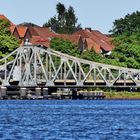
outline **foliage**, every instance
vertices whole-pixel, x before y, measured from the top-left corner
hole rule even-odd
[[[75,56],[79,57],[80,53],[77,48],[77,46],[73,44],[73,43],[68,40],[66,40],[59,38],[55,38],[51,40],[51,48],[57,51],[61,51],[60,52]]]
[[[32,27],[41,27],[33,23],[29,22],[24,22],[18,25],[19,26]]]
[[[8,22],[4,20],[0,20],[0,58],[2,58],[6,56],[6,55],[10,53],[19,46],[19,42],[15,39],[16,38],[12,36],[11,33],[9,29],[10,25],[9,22]]]
[[[65,53],[69,55],[75,56],[76,57],[80,57],[80,58],[95,62],[99,62],[102,63],[115,65],[119,66],[123,66],[127,67],[126,66],[124,63],[120,63],[120,62],[112,58],[108,59],[109,58],[104,57],[101,55],[96,53],[93,49],[84,51],[81,54],[78,50],[78,47],[68,40],[66,40],[58,38],[55,38],[51,40],[51,48],[57,51],[59,51],[63,53]]]
[[[76,56],[74,57],[79,57],[83,59],[87,59],[87,60],[99,62],[102,58],[102,56],[98,54],[93,50],[89,50],[83,51],[81,54],[79,50],[78,52],[78,46],[77,46],[68,40],[67,40],[60,38],[53,38],[51,41],[51,48],[57,51],[61,51],[59,52],[65,53],[69,55]]]
[[[83,59],[90,60],[91,61],[100,62],[100,61],[102,58],[103,57],[98,54],[92,49],[91,50],[87,50],[83,52],[82,52],[80,57]]]
[[[137,12],[132,13],[131,15],[129,14],[126,15],[124,19],[122,18],[118,20],[115,20],[114,25],[113,31],[112,29],[111,31],[113,36],[115,36],[113,43],[116,47],[115,48],[112,52],[111,56],[109,58],[113,60],[116,60],[123,64],[125,67],[132,68],[140,69],[140,33],[140,12],[137,11]]]
[[[124,67],[140,69],[140,32],[137,31],[140,31],[140,25],[139,21],[140,13],[138,12],[136,12],[131,15],[127,15],[124,19],[114,21],[114,28],[112,31],[113,35],[115,35],[114,40],[111,42],[116,46],[112,52],[113,53],[109,56],[107,58],[99,54],[98,54],[93,50],[87,50],[81,53],[78,52],[77,48],[78,47],[74,45],[69,41],[68,41],[61,39],[53,39],[51,42],[51,44],[52,48],[53,48],[64,53],[66,53],[70,55],[77,56],[81,58],[86,59],[91,61],[103,63],[113,65]],[[124,25],[124,20],[126,25],[125,25],[126,27],[128,23],[129,25],[129,29],[128,27],[120,29],[120,25]],[[63,7],[61,12],[61,16],[63,14],[66,9]],[[62,19],[64,18],[60,16],[59,18]],[[133,21],[133,20],[135,21],[135,26]]]
[[[110,32],[114,35],[116,35],[114,36],[123,34],[130,35],[133,33],[139,33],[140,29],[140,13],[139,11],[135,11],[137,12],[133,12],[132,14],[128,14],[123,18],[119,18],[121,19],[115,20],[116,21],[112,24],[114,24],[113,28]]]
[[[108,58],[113,59],[119,61],[119,62],[124,64],[124,66],[130,68],[134,68],[139,69],[140,67],[140,42],[138,38],[138,35],[133,33],[133,35],[129,36],[124,35],[120,35],[113,40],[113,44],[114,43],[116,47],[115,48],[112,52],[111,56]]]
[[[50,19],[50,20],[42,26],[46,27],[50,27],[51,26],[53,30],[57,32],[58,33],[65,33],[70,34],[74,32],[74,31],[79,29],[80,27],[80,25],[76,25],[78,20],[78,19],[75,14],[75,12],[73,8],[73,7],[70,6],[67,10],[64,5],[60,3],[59,2],[56,6],[57,15],[56,15],[51,18]]]

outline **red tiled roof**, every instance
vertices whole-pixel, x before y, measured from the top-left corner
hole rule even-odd
[[[35,29],[34,27],[29,27],[29,31],[32,37],[33,36],[39,36],[39,35]]]
[[[30,43],[32,43],[34,45],[42,45],[46,47],[50,47],[50,43],[49,40],[46,39],[39,36],[33,36],[30,41]]]
[[[94,49],[96,53],[100,53],[101,49],[100,51],[100,46],[93,41],[92,39],[88,38],[86,38],[85,41],[86,46],[88,46],[87,50],[88,49]]]
[[[14,24],[13,26],[9,26],[11,27],[9,28],[12,35],[16,27]]]
[[[39,27],[29,27],[29,31],[31,35],[31,38],[30,42],[35,45],[42,45],[46,47],[50,47],[50,42],[49,38],[53,38],[56,34],[57,36],[57,34],[51,31],[47,28]]]
[[[71,35],[63,34],[59,34],[54,37],[60,38],[71,41],[73,43],[77,45],[78,44],[81,37],[80,35]]]
[[[29,27],[29,30],[31,34],[31,36],[39,36],[45,38],[51,37],[50,38],[55,36],[57,34],[51,31],[47,28],[39,27]]]
[[[100,38],[92,34],[91,34],[90,38],[97,44],[101,47],[100,48],[106,51],[111,51],[113,49],[112,45],[107,43],[106,41],[102,40],[102,38]]]
[[[28,28],[24,26],[18,26],[16,27],[18,32],[18,33],[20,37],[20,38],[24,38],[24,37],[26,33]]]
[[[90,31],[92,32],[92,34],[96,36],[109,43],[110,43],[110,41],[109,37],[107,37],[104,33],[103,35],[100,31],[94,30]]]
[[[82,30],[82,29],[78,31],[73,34],[74,35],[81,35],[82,38],[89,38],[89,36],[86,30]]]
[[[94,44],[96,44],[96,46],[98,46],[97,48],[95,47],[94,49],[98,49],[94,51],[99,52],[102,52],[101,51],[102,49],[106,51],[111,51],[114,47],[110,42],[109,38],[100,32],[98,31],[83,30],[80,30],[76,32],[75,31],[74,35],[78,35],[78,34],[82,36],[82,38],[86,39],[88,39],[86,38],[91,39],[89,43],[87,45],[89,44],[88,49],[89,47],[90,49],[91,45],[92,42],[93,44],[94,47]],[[99,51],[99,45],[100,47],[100,51]],[[89,42],[89,40],[87,41]],[[91,40],[93,41],[91,42]]]
[[[11,22],[8,18],[3,15],[0,15],[0,19],[4,20],[9,21],[11,26],[15,26],[15,24]]]

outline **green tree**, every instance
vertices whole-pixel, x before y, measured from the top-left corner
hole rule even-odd
[[[93,50],[95,49],[90,49],[92,50],[87,50],[81,53],[80,57],[83,59],[84,59],[96,62],[100,62],[102,60],[102,56],[98,54]]]
[[[113,59],[116,60],[122,64],[123,62],[123,66],[131,68],[140,68],[140,42],[138,38],[137,34],[132,33],[134,34],[129,36],[124,35],[120,35],[114,38],[113,42],[115,45],[116,46],[112,52],[112,54],[108,57],[113,60]]]
[[[65,33],[70,34],[79,29],[82,26],[79,24],[77,25],[78,18],[76,17],[75,12],[73,8],[73,7],[70,6],[67,10],[64,5],[65,4],[58,3],[56,6],[56,8],[57,14],[48,20],[49,21],[42,26],[46,27],[50,27],[51,26],[55,32],[56,31],[58,33]]]
[[[111,56],[113,57],[112,58],[110,57],[109,59],[101,55],[96,53],[94,50],[94,49],[83,51],[81,54],[78,50],[78,46],[74,45],[73,43],[68,40],[66,40],[58,38],[55,38],[51,40],[51,48],[57,51],[59,51],[63,53],[77,57],[88,60],[90,61],[103,63],[108,64],[116,65],[118,66],[122,66],[126,67],[125,63],[123,62],[120,63],[117,59],[116,61],[116,57]]]
[[[132,14],[127,14],[125,17],[114,21],[113,25],[114,24],[112,31],[111,29],[110,31],[111,33],[116,36],[117,35],[125,34],[127,35],[131,35],[133,33],[139,33],[140,31],[140,13],[139,11],[135,11],[137,12],[133,12]]]
[[[77,49],[78,47],[72,44],[70,41],[61,39],[52,39],[51,43],[51,47],[56,50],[61,52],[64,53],[82,58],[88,60],[96,62],[98,62],[106,64],[119,66],[124,67],[140,69],[140,31],[140,25],[140,19],[139,21],[140,12],[135,12],[130,15],[126,15],[124,19],[122,18],[114,22],[114,27],[112,31],[112,33],[114,36],[113,44],[116,46],[113,50],[111,55],[108,57],[107,58],[99,54],[98,54],[93,50],[87,50],[81,53],[79,53]],[[60,14],[61,13],[62,16],[59,16],[59,21],[61,21],[61,23],[64,23],[68,26],[67,27],[71,26],[73,23],[73,27],[77,19],[71,14],[71,17],[70,19],[67,13],[66,18],[67,18],[66,22],[63,21],[65,21],[64,18],[66,16],[63,16],[65,12],[67,11],[63,5],[61,5],[61,9],[62,10],[58,9],[57,10],[62,12],[57,12]],[[69,13],[74,13],[73,12],[73,10],[71,7],[68,9]],[[58,18],[56,17],[52,19],[56,22],[56,26],[58,24],[57,20]],[[65,25],[63,24],[59,24],[58,26],[61,25]],[[65,29],[65,26],[62,28]],[[74,20],[71,21],[71,19],[72,19]],[[75,22],[72,21],[74,21],[75,19]]]
[[[2,20],[0,20],[0,58],[2,58],[6,56],[6,55],[10,53],[14,50],[19,46],[19,43],[13,35],[11,35],[11,33],[9,29],[10,25],[8,21]]]
[[[64,27],[65,25],[65,19],[66,9],[64,5],[60,3],[59,2],[56,6],[57,13],[58,15],[58,19],[59,25],[60,27]]]
[[[140,12],[138,11],[128,14],[123,18],[116,20],[115,20],[113,29],[111,30],[112,34],[114,37],[113,44],[116,46],[112,52],[111,56],[109,56],[110,59],[115,60],[116,60],[125,66],[125,67],[132,68],[140,69],[140,33]]]
[[[80,52],[78,51],[78,47],[74,44],[68,40],[63,39],[59,38],[55,38],[51,40],[51,48],[57,51],[61,51],[60,52],[75,56],[79,57],[80,56]]]
[[[66,20],[66,25],[65,25],[68,31],[66,32],[71,33],[73,33],[76,29],[77,28],[81,28],[80,27],[80,25],[79,25],[76,27],[76,22],[77,24],[78,19],[75,15],[75,13],[73,7],[70,6],[68,9],[68,11],[66,13],[66,18],[65,16]],[[79,26],[79,27],[78,27],[78,26]]]

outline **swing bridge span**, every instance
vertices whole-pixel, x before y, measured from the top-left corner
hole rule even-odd
[[[121,67],[103,64],[90,61],[82,59],[67,55],[51,49],[50,48],[46,49],[37,46],[28,45],[22,46],[18,48],[10,54],[0,60],[0,69],[1,75],[0,73],[1,86],[9,86],[15,82],[18,86],[25,87],[34,87],[38,86],[51,87],[88,87],[140,87],[140,70],[136,69],[132,69]]]

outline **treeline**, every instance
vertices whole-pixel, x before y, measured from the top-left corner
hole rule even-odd
[[[102,63],[103,63],[131,68],[133,68],[140,69],[140,12],[138,11],[137,11],[131,14],[128,14],[123,18],[115,20],[113,24],[114,25],[112,30],[110,30],[111,36],[113,39],[112,43],[116,46],[112,52],[110,56],[106,57],[100,54],[96,54],[94,50],[88,50],[81,53],[77,50],[76,46],[69,41],[55,38],[51,40],[51,47],[59,51],[85,59]],[[78,19],[72,6],[69,6],[67,9],[63,4],[59,3],[56,6],[56,15],[55,15],[46,22],[43,26],[46,27],[50,26],[58,33],[65,33],[70,34],[80,29],[82,25],[78,24]],[[6,21],[0,20],[0,58],[4,57],[5,56],[9,53],[13,51],[18,45],[19,47],[19,43],[11,34],[9,28],[10,28],[10,24]]]
[[[113,37],[114,37],[113,44],[116,46],[113,51],[110,57],[110,59],[114,59],[118,61],[124,65],[125,66],[129,68],[135,68],[140,69],[140,12],[138,11],[135,12],[131,14],[128,14],[123,18],[116,20],[115,20],[114,24],[114,28],[109,32],[111,32]]]
[[[88,50],[81,53],[81,54],[77,51],[76,46],[74,48],[74,45],[68,41],[60,39],[56,39],[56,38],[51,41],[51,44],[52,48],[53,48],[64,53],[68,53],[70,55],[78,56],[78,57],[89,60],[98,62],[103,63],[119,66],[123,66],[124,67],[140,69],[140,12],[137,11],[131,14],[128,14],[123,18],[116,20],[115,20],[113,24],[114,24],[113,29],[109,32],[111,32],[111,36],[113,39],[112,43],[116,46],[112,52],[110,56],[106,57],[100,54],[96,54],[94,50]],[[73,46],[72,48],[69,46]],[[54,47],[57,46],[56,48]]]

